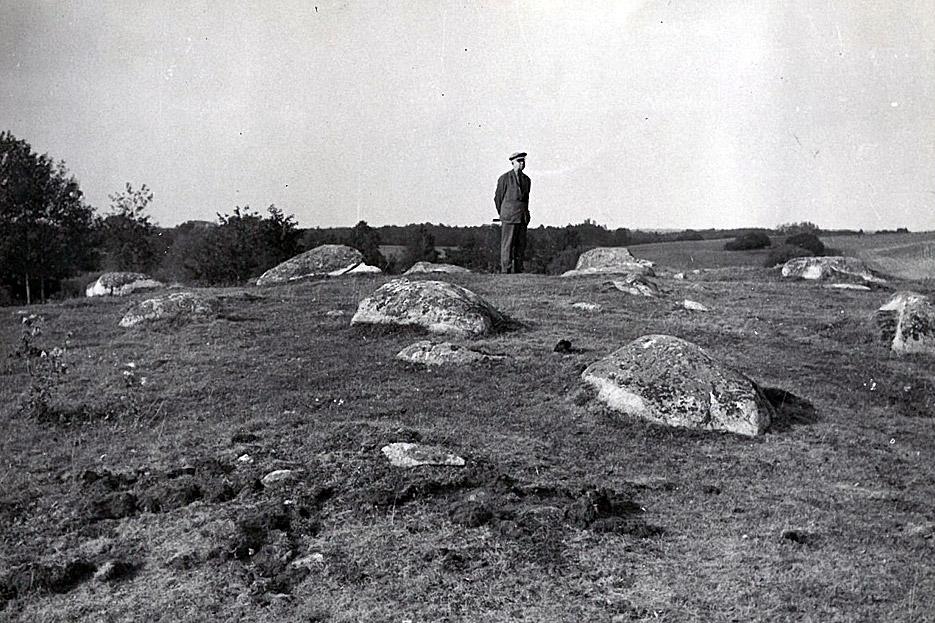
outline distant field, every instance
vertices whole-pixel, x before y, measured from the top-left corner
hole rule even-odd
[[[726,251],[724,246],[731,238],[710,240],[666,242],[635,245],[629,247],[630,251],[638,258],[650,260],[661,266],[679,270],[705,269],[731,267],[762,267],[770,249],[747,251]]]
[[[884,273],[905,279],[935,279],[935,231],[921,233],[831,237],[822,238],[826,245],[841,250],[846,255],[852,255],[865,260],[874,268]]]

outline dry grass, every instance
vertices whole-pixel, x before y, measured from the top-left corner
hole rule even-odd
[[[0,536],[1,620],[344,621],[926,621],[935,618],[933,416],[931,358],[891,356],[877,341],[870,315],[888,294],[825,290],[813,284],[783,282],[766,269],[718,267],[711,248],[706,272],[687,281],[660,280],[668,294],[656,301],[603,290],[601,278],[471,275],[445,277],[479,293],[527,327],[474,342],[485,351],[509,354],[509,362],[456,370],[432,369],[396,362],[394,354],[418,337],[412,331],[360,331],[347,326],[358,301],[387,279],[369,276],[275,288],[224,290],[224,317],[209,323],[122,330],[116,325],[128,301],[109,299],[1,310],[0,338],[10,351],[18,338],[20,310],[46,315],[49,347],[73,332],[69,372],[56,395],[59,418],[29,419],[17,411],[29,379],[16,359],[0,365]],[[615,416],[594,403],[577,379],[584,366],[645,333],[668,333],[694,341],[759,381],[809,402],[812,408],[786,409],[772,431],[759,439],[668,429]],[[386,442],[416,440],[448,446],[469,460],[467,468],[397,470],[387,466],[378,449]],[[77,560],[98,568],[108,560],[126,561],[134,571],[109,582],[90,579],[13,582],[19,569],[40,573]],[[580,520],[582,503],[602,488],[632,509],[609,523]],[[96,500],[123,494],[163,502],[158,512],[134,510],[121,518],[101,518]],[[684,271],[684,248],[650,250],[646,244],[633,252]],[[474,527],[459,512],[480,499],[494,511],[493,518]],[[298,470],[296,480],[266,488],[255,480],[281,467]],[[713,311],[695,315],[674,306],[683,297],[703,302]],[[603,313],[584,313],[569,306],[579,301],[600,303]],[[123,373],[128,362],[146,383],[127,385]],[[573,342],[571,354],[552,352],[559,338]],[[127,476],[93,482],[89,471]]]

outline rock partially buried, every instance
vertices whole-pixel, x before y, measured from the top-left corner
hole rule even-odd
[[[257,279],[256,285],[262,286],[286,283],[308,278],[338,276],[361,273],[382,273],[379,268],[365,264],[363,256],[359,251],[346,245],[332,244],[325,244],[298,255],[267,271]]]
[[[847,283],[838,283],[834,284],[830,284],[823,287],[831,289],[845,290],[866,291],[871,291],[871,288],[867,286],[859,284]]]
[[[874,314],[883,341],[889,343],[891,350],[899,354],[916,353],[926,353],[935,354],[935,308],[927,296],[911,291],[902,291],[897,293]]]
[[[465,465],[464,459],[452,453],[443,447],[403,442],[397,442],[384,446],[381,451],[393,466],[402,467],[433,466],[451,466],[460,467]]]
[[[575,269],[564,273],[563,277],[581,276],[595,274],[636,274],[654,276],[653,263],[649,261],[635,258],[626,247],[599,247],[585,252],[579,256]]]
[[[699,302],[688,299],[684,299],[680,304],[681,307],[689,311],[708,312],[709,308]]]
[[[119,323],[120,327],[130,327],[143,323],[164,320],[181,321],[210,319],[216,317],[220,307],[217,299],[192,292],[175,292],[164,296],[143,300],[126,313]]]
[[[416,263],[405,272],[406,275],[420,273],[470,273],[471,271],[463,267],[444,263],[436,263],[421,261]]]
[[[434,333],[450,334],[462,337],[477,337],[488,334],[507,323],[508,319],[488,302],[473,292],[457,285],[439,281],[413,281],[404,278],[391,281],[378,288],[372,295],[360,302],[357,311],[351,321],[351,325],[380,324],[404,326],[421,326]]]
[[[653,298],[658,296],[660,292],[658,285],[642,274],[629,274],[624,279],[608,282],[612,287],[622,292],[633,295]]]
[[[784,278],[794,278],[810,280],[859,280],[871,283],[885,283],[885,280],[873,274],[871,270],[860,260],[855,258],[839,256],[824,256],[820,257],[804,257],[794,258],[785,263],[780,271]]]
[[[479,362],[486,362],[501,361],[506,358],[501,355],[493,355],[456,345],[449,342],[435,343],[428,340],[423,340],[406,347],[397,354],[395,358],[414,363],[419,363],[427,365],[468,364]]]
[[[593,313],[598,313],[602,311],[603,307],[599,304],[587,302],[576,302],[571,305],[572,308],[577,309],[581,311]]]
[[[297,478],[298,474],[295,470],[287,469],[279,469],[268,473],[263,477],[261,481],[263,485],[268,486],[278,483],[283,483],[292,481]]]
[[[164,287],[163,283],[152,279],[143,273],[129,272],[110,272],[102,274],[96,281],[86,287],[86,296],[90,297],[111,295],[116,296],[124,296],[134,292],[154,289]]]
[[[774,410],[757,385],[744,375],[718,362],[697,345],[673,336],[661,335],[648,335],[639,338],[585,369],[581,377],[599,391],[598,398],[615,411],[671,426],[707,430],[720,430],[751,436],[759,435],[768,429]]]

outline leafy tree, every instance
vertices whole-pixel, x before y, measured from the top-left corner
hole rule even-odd
[[[729,251],[748,250],[760,249],[770,247],[771,241],[768,235],[763,232],[750,232],[736,237],[732,240],[724,244],[724,249]]]
[[[152,202],[153,194],[144,183],[139,189],[134,189],[130,183],[126,183],[124,191],[109,196],[111,203],[110,213],[104,217],[101,228],[102,246],[106,255],[105,265],[112,270],[150,272],[158,262],[157,229],[146,212]]]
[[[365,263],[372,266],[376,266],[385,271],[388,266],[388,261],[379,249],[381,238],[380,234],[366,223],[367,222],[362,220],[354,226],[345,242],[346,245],[355,248],[363,254]]]
[[[401,268],[406,269],[417,262],[422,261],[435,262],[438,258],[438,253],[435,247],[435,239],[432,233],[426,224],[420,224],[411,232],[407,240]]]
[[[32,288],[38,283],[41,298],[45,298],[47,284],[54,284],[63,278],[93,267],[96,259],[93,244],[94,216],[92,208],[85,204],[77,181],[69,175],[63,162],[55,163],[46,155],[37,155],[26,141],[18,139],[9,132],[1,132],[0,137],[0,280],[25,299],[27,304],[32,302]]]
[[[808,233],[816,235],[820,233],[821,231],[819,227],[813,223],[808,221],[805,221],[797,223],[787,223],[780,225],[776,228],[777,233],[788,236],[803,233]]]
[[[235,207],[233,214],[227,215],[218,214],[219,226],[204,230],[203,234],[189,239],[193,259],[183,266],[191,279],[211,284],[239,284],[259,275],[298,253],[298,233],[294,219],[271,205],[268,209],[269,216],[265,218],[248,208]]]

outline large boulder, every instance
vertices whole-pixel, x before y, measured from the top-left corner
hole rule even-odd
[[[744,375],[718,362],[697,345],[673,336],[661,335],[648,335],[639,338],[586,368],[582,374],[583,380],[597,388],[599,399],[614,410],[671,426],[698,429],[727,431],[752,436],[762,434],[772,421],[773,409],[758,386]]]
[[[359,273],[382,273],[379,268],[365,264],[363,256],[360,251],[345,245],[333,244],[325,244],[298,255],[270,269],[258,278],[256,284],[260,286],[279,284],[309,278],[332,276],[338,276]]]
[[[412,281],[402,278],[386,283],[361,302],[351,321],[352,325],[367,324],[385,324],[405,326],[421,326],[435,333],[444,333],[464,337],[476,337],[487,334],[507,322],[507,318],[488,302],[476,294],[460,286],[440,281]]]
[[[563,273],[563,277],[581,276],[595,274],[636,274],[654,276],[653,263],[649,261],[636,258],[624,247],[599,247],[585,252],[579,256],[575,269]]]
[[[124,296],[135,292],[163,287],[163,283],[152,279],[143,273],[131,272],[109,272],[103,274],[95,281],[86,287],[86,297],[111,295],[116,296]]]
[[[897,293],[874,314],[883,341],[889,343],[892,350],[898,354],[913,353],[935,353],[935,307],[926,295],[910,291],[902,291]]]
[[[131,327],[142,323],[162,320],[183,321],[215,318],[220,308],[217,298],[209,297],[193,292],[176,292],[159,297],[143,300],[127,312],[118,324],[122,327]]]
[[[821,257],[799,257],[791,259],[784,264],[781,270],[782,277],[815,280],[863,281],[873,283],[885,283],[885,280],[873,274],[863,261],[855,258],[839,256],[823,256]]]
[[[396,358],[404,361],[429,365],[463,365],[482,362],[500,361],[504,359],[504,355],[494,355],[463,347],[449,342],[435,343],[429,340],[421,340],[406,347],[397,354]]]
[[[430,273],[470,273],[471,271],[465,268],[455,265],[443,263],[436,263],[421,261],[416,263],[403,274]]]

